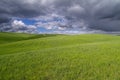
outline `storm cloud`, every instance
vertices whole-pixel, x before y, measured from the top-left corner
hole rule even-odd
[[[51,29],[57,27],[59,27],[55,29],[66,29],[66,31],[71,30],[79,30],[80,28],[80,31],[83,30],[87,32],[89,30],[95,30],[109,32],[119,32],[120,30],[120,0],[1,0],[0,3],[0,31],[10,31],[8,30],[14,31],[15,29],[16,33],[18,31],[26,31],[32,30],[30,26],[32,25],[25,25],[21,27],[16,29],[17,25],[13,27],[13,25],[10,25],[14,23],[13,17],[14,18],[24,18],[33,19],[37,21],[36,24],[35,24],[31,26],[35,26],[33,31],[37,31],[37,27],[41,26],[46,28],[47,29]],[[45,21],[49,17],[54,19],[56,16],[53,16],[53,14],[57,15],[57,19],[58,18],[61,18],[61,15],[64,22],[58,22],[54,21],[52,22],[48,21],[48,23],[43,23],[39,22],[41,18],[45,18]],[[39,23],[39,26],[38,25]]]

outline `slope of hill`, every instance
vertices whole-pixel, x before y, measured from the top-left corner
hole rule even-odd
[[[120,62],[120,36],[107,35],[103,34],[94,34],[74,35],[41,35],[27,34],[7,33],[0,33],[0,80],[119,80],[120,78],[120,66],[119,68]]]
[[[18,33],[14,34],[16,33],[12,33],[2,32],[4,33],[0,33],[0,44],[13,42],[26,40],[40,38],[47,37],[51,36],[49,37],[53,36],[57,36],[56,35],[46,34],[36,35],[38,34],[26,34]]]

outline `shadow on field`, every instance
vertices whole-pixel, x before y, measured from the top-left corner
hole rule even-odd
[[[59,36],[56,34],[33,34],[19,33],[12,33],[4,32],[0,32],[0,44],[4,44],[13,42],[26,40],[35,39],[41,38],[50,37]]]
[[[41,38],[50,37],[59,36],[55,34],[38,34],[40,35],[35,35],[28,38],[25,40],[34,39]]]

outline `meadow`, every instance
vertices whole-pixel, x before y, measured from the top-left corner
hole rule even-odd
[[[38,34],[40,35],[35,34],[31,34],[11,33],[0,33],[0,80],[120,80],[120,36],[103,34],[91,34],[71,35],[67,35],[47,34]]]

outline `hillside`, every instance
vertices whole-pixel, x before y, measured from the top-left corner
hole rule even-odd
[[[28,34],[10,33],[0,33],[0,66],[0,80],[119,80],[120,78],[120,66],[119,68],[120,62],[120,36],[109,35],[103,34],[93,34],[73,35],[47,35],[49,34],[43,35]]]

